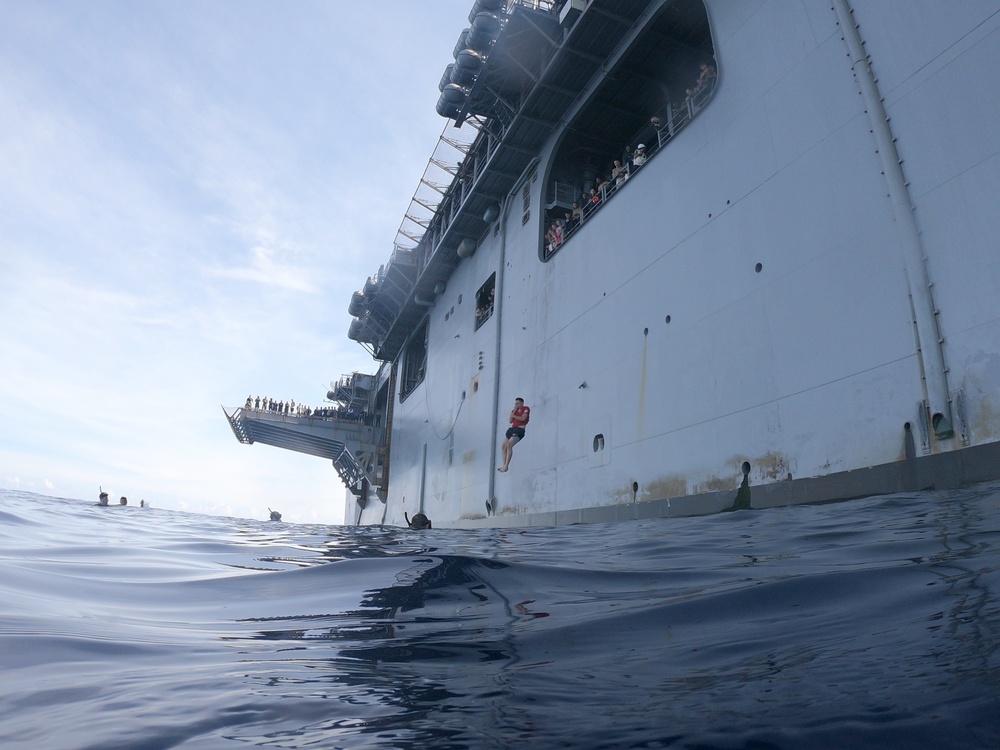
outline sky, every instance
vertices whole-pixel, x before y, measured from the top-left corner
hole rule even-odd
[[[346,492],[328,460],[236,440],[220,408],[241,406],[249,394],[321,406],[329,383],[352,371],[375,372],[379,363],[348,337],[350,295],[389,258],[398,228],[446,122],[435,111],[439,81],[472,6],[472,0],[297,0],[293,3],[231,0],[0,0],[0,377],[0,487],[95,501],[100,489],[157,507],[264,520],[272,507],[293,523],[343,523]]]

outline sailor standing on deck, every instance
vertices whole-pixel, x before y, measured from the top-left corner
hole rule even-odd
[[[525,436],[525,428],[530,418],[530,407],[525,406],[523,398],[519,397],[515,399],[515,406],[510,413],[509,420],[511,426],[506,432],[504,441],[502,445],[503,465],[497,468],[500,473],[508,470],[512,455],[513,446]]]

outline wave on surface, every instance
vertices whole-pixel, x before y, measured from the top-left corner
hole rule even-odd
[[[5,747],[85,748],[346,747],[774,747],[989,748],[1000,746],[1000,487],[991,485],[956,492],[912,494],[706,517],[539,529],[458,531],[280,525],[127,507],[103,508],[77,500],[3,491],[0,518],[0,663],[6,678],[0,692],[0,742]]]

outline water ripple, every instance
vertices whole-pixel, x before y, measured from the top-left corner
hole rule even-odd
[[[0,743],[6,748],[383,747],[387,748],[628,747],[723,748],[996,748],[1000,739],[1000,486],[988,485],[957,492],[929,492],[707,517],[544,529],[455,531],[281,525],[130,508],[97,508],[90,502],[4,492],[0,523],[0,668]]]

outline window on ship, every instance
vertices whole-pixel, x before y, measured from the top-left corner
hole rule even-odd
[[[493,315],[494,309],[495,283],[496,275],[495,271],[479,289],[476,294],[475,323],[475,329],[477,330]]]
[[[702,112],[715,93],[718,73],[707,12],[703,0],[679,0],[663,8],[615,68],[611,70],[585,106],[567,128],[550,165],[547,183],[541,256],[543,261],[558,251],[619,190],[630,188],[629,180],[670,144],[683,128]]]
[[[407,343],[404,352],[402,377],[400,381],[400,401],[404,400],[424,379],[427,362],[427,348],[428,324],[427,319],[419,326]]]

